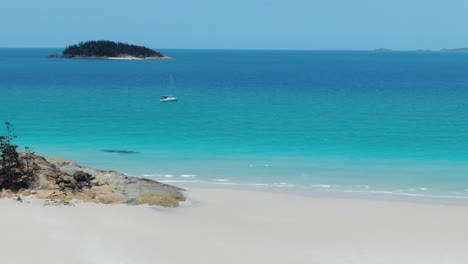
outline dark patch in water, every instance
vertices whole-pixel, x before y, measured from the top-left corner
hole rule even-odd
[[[113,153],[124,154],[136,154],[140,153],[136,151],[124,150],[119,150],[108,149],[104,150],[100,150],[103,152]]]

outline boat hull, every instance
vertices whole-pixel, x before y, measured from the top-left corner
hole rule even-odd
[[[176,102],[177,100],[177,98],[175,97],[168,97],[164,98],[162,98],[161,97],[160,102]]]

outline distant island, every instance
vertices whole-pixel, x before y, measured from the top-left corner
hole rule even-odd
[[[450,49],[445,48],[438,50],[441,52],[461,52],[465,53],[468,52],[468,48],[456,48]],[[375,52],[388,52],[393,51],[393,50],[385,48],[380,48],[372,50]],[[416,52],[431,52],[434,50],[424,49],[417,49]]]
[[[375,49],[374,51],[379,52],[388,52],[392,51],[392,50],[385,48],[377,48],[379,49]]]
[[[50,58],[79,58],[102,59],[114,59],[131,60],[154,59],[171,59],[168,56],[143,46],[138,46],[120,42],[116,42],[105,40],[99,40],[97,41],[88,41],[66,47],[64,50],[62,55],[58,54],[54,54],[47,56]]]
[[[468,52],[468,48],[459,48],[449,49],[443,48],[445,49],[441,49],[440,51],[445,52]]]

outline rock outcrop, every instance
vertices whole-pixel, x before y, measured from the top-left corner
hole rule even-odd
[[[59,158],[47,158],[34,155],[30,155],[27,163],[26,162],[26,154],[20,152],[20,159],[22,164],[27,164],[33,170],[35,178],[34,184],[30,188],[19,191],[19,195],[34,195],[38,198],[52,200],[58,203],[68,203],[75,200],[108,204],[126,204],[133,205],[144,204],[166,206],[177,206],[179,202],[185,200],[183,189],[151,180],[142,178],[131,177],[115,171],[98,170],[81,166],[74,162]],[[3,191],[0,196],[7,197],[11,197],[17,194]]]

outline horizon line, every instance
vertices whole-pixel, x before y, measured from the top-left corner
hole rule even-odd
[[[386,53],[387,52],[410,52],[414,51],[425,52],[436,52],[440,51],[449,50],[455,51],[459,49],[468,49],[468,47],[463,47],[461,48],[451,48],[429,49],[420,49],[422,48],[414,49],[392,49],[386,48],[364,49],[304,49],[272,48],[213,48],[152,48],[150,49],[159,50],[201,50],[237,51],[235,50],[242,51],[358,51],[374,51]],[[0,49],[65,49],[62,47],[0,47]]]

